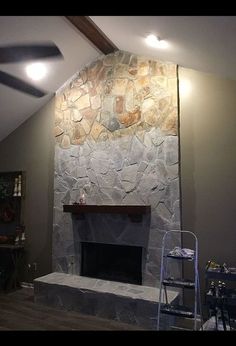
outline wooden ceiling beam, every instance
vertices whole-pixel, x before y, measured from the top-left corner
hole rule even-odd
[[[88,16],[65,16],[83,35],[95,45],[97,49],[99,49],[102,53],[106,55],[114,52],[118,50],[116,46],[101,30]]]

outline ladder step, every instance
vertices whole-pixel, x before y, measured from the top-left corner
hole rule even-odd
[[[184,260],[193,261],[194,259],[194,257],[192,256],[177,256],[169,254],[168,254],[163,257],[166,257],[171,258],[179,260]]]
[[[181,305],[177,305],[163,304],[161,307],[161,312],[166,314],[173,315],[177,316],[182,317],[194,318],[194,314],[192,310],[189,308],[185,306]]]
[[[191,280],[177,279],[164,279],[163,282],[164,285],[167,286],[177,287],[184,288],[188,288],[192,289],[195,288],[195,282]]]

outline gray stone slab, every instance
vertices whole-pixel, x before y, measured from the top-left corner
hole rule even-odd
[[[33,280],[34,284],[35,302],[67,310],[72,310],[87,314],[116,320],[122,322],[134,324],[143,328],[151,329],[155,329],[156,325],[159,296],[159,289],[154,287],[130,284],[105,280],[96,279],[75,275],[55,272]],[[173,321],[173,317],[162,316],[161,323],[162,329],[167,329]],[[178,293],[172,290],[167,290],[168,299],[170,303],[178,300]]]

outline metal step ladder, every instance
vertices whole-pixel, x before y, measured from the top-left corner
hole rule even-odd
[[[202,327],[202,319],[201,304],[200,291],[198,267],[198,240],[195,234],[189,231],[179,230],[173,230],[165,232],[162,242],[161,269],[160,276],[160,286],[158,310],[157,323],[157,330],[160,330],[160,322],[161,314],[166,314],[195,320],[193,328],[196,331],[199,324],[199,319],[200,317]],[[167,287],[173,287],[190,290],[194,290],[194,303],[192,307],[188,307],[180,304],[168,304]],[[184,260],[192,262],[194,278],[193,280],[183,278],[178,278],[168,277],[167,270],[173,261],[181,261],[182,265]],[[172,239],[173,234],[178,236],[179,233],[179,240],[181,240],[184,235],[189,235],[194,242],[194,250],[183,248],[176,246],[172,251],[168,250],[166,244],[168,239]]]

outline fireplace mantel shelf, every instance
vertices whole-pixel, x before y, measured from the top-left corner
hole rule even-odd
[[[129,216],[132,221],[134,221],[138,222],[142,220],[142,216],[143,214],[147,214],[151,212],[151,207],[149,204],[148,206],[144,205],[86,205],[76,204],[73,204],[69,205],[63,205],[63,211],[82,216],[86,213],[102,213],[125,214]]]

